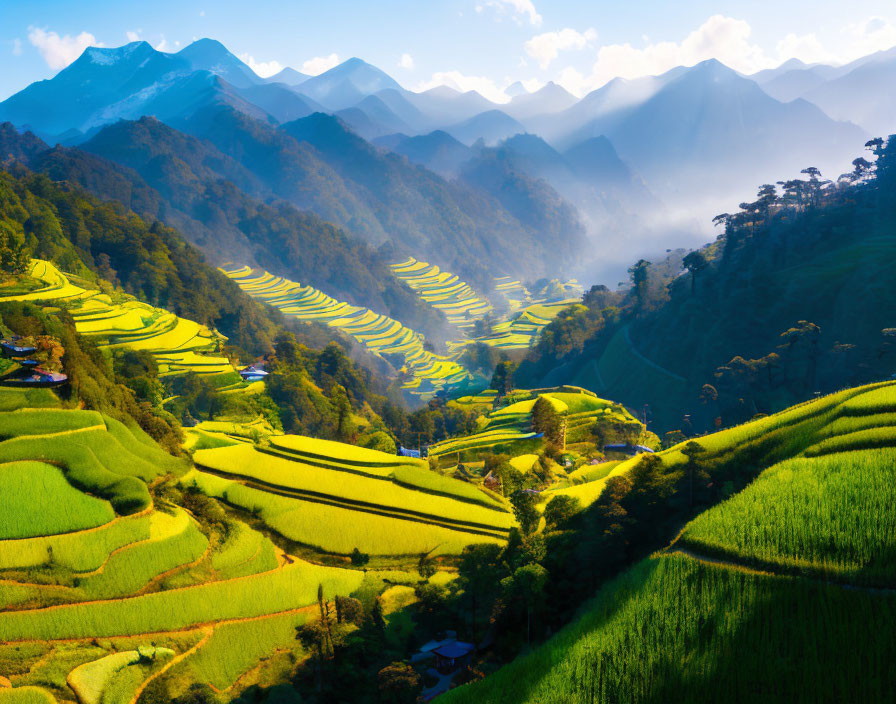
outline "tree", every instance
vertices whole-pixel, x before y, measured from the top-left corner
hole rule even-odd
[[[27,246],[24,233],[14,229],[8,222],[0,222],[0,271],[9,274],[16,275],[25,273],[28,269],[32,250]]]
[[[543,433],[546,441],[556,445],[560,445],[562,441],[563,429],[563,420],[549,399],[544,396],[539,396],[536,400],[531,413],[532,423],[533,430],[537,433]]]
[[[768,223],[771,207],[778,201],[776,189],[776,186],[772,184],[763,184],[759,189],[756,204],[757,209],[764,222]]]
[[[377,675],[377,684],[381,697],[381,701],[397,704],[410,704],[415,701],[422,684],[420,676],[409,664],[402,662],[394,662],[379,671]]]
[[[651,264],[648,260],[641,259],[628,269],[632,286],[632,290],[636,299],[638,311],[643,310],[646,305],[648,288],[648,271]]]
[[[478,604],[489,599],[494,594],[500,578],[501,570],[500,559],[502,551],[500,546],[493,544],[473,544],[465,547],[462,552],[458,566],[458,577],[457,582],[470,606],[471,621],[473,632],[475,637],[477,620],[476,620]]]
[[[344,623],[360,625],[364,617],[363,605],[359,600],[351,597],[343,596],[335,596],[335,604],[337,623]]]
[[[417,568],[422,579],[427,580],[437,572],[434,559],[430,553],[422,553],[419,558]]]
[[[377,634],[381,640],[385,640],[386,628],[386,623],[381,599],[378,595],[374,600],[370,613],[371,621]]]
[[[512,494],[510,498],[514,514],[520,525],[521,530],[524,535],[530,534],[538,525],[540,516],[536,507],[535,499],[532,494],[524,490],[519,490]]]
[[[683,258],[682,262],[691,275],[691,292],[694,296],[696,289],[696,281],[697,277],[708,265],[706,258],[699,250],[690,253]]]
[[[490,388],[497,390],[499,397],[505,395],[514,389],[513,376],[517,365],[506,359],[497,364],[491,381]]]
[[[350,556],[351,563],[355,566],[361,566],[366,565],[369,561],[369,555],[362,553],[356,546],[352,552]]]
[[[696,441],[689,441],[681,451],[688,459],[688,461],[685,469],[689,487],[689,497],[688,505],[691,509],[694,504],[694,483],[696,475],[700,472],[700,464],[701,458],[706,452],[705,448]]]
[[[558,494],[547,503],[543,514],[548,527],[558,528],[562,526],[581,510],[581,505],[579,500],[575,497],[566,495]]]
[[[504,579],[501,583],[506,599],[518,599],[525,605],[527,618],[526,629],[526,642],[529,643],[531,639],[531,625],[533,610],[541,601],[541,597],[548,580],[548,572],[544,567],[538,564],[529,564],[515,570],[512,576]]]

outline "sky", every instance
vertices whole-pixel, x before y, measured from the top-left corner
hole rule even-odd
[[[896,2],[889,0],[759,0],[733,2],[721,0],[442,0],[295,0],[276,2],[269,0],[154,0],[140,3],[117,0],[42,0],[38,3],[0,0],[0,100],[35,81],[49,78],[77,58],[86,46],[116,46],[141,38],[162,51],[176,51],[202,36],[218,39],[265,77],[286,66],[315,75],[355,55],[383,69],[409,90],[421,90],[444,83],[460,90],[474,89],[493,100],[506,102],[505,88],[517,80],[533,91],[551,79],[580,97],[617,76],[632,78],[714,58],[745,74],[769,68],[795,57],[807,62],[842,63],[896,45]]]

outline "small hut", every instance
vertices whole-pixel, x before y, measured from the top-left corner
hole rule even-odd
[[[436,657],[436,669],[443,674],[447,674],[465,665],[469,664],[473,652],[475,648],[474,644],[458,641],[451,641],[453,642],[444,643],[433,651]]]

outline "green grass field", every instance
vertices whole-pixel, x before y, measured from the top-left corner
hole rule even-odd
[[[729,555],[744,562],[814,574],[825,578],[854,583],[867,583],[890,586],[896,584],[896,513],[891,509],[896,503],[896,484],[893,480],[893,468],[896,464],[896,448],[827,454],[821,457],[786,460],[766,470],[747,489],[695,519],[682,536],[682,544],[719,556]]]
[[[649,702],[742,702],[847,701],[880,702],[889,699],[896,677],[892,664],[892,631],[887,628],[869,628],[869,624],[892,623],[896,615],[896,598],[785,577],[760,575],[703,563],[683,556],[663,555],[646,560],[602,588],[580,617],[532,653],[521,657],[480,683],[461,687],[441,697],[448,704],[501,704],[505,702],[555,704],[589,701],[631,704]]]
[[[44,462],[26,461],[0,463],[0,503],[3,507],[4,519],[0,525],[0,540],[18,539],[72,532],[96,527],[108,523],[116,516],[109,503],[78,491],[68,482],[60,469]]]

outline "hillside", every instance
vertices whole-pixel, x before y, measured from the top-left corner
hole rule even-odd
[[[585,319],[593,320],[570,349],[547,341],[533,352],[520,374],[525,384],[551,383],[555,375],[640,409],[649,404],[658,433],[682,427],[682,415],[689,414],[694,430],[708,429],[717,417],[726,425],[746,419],[759,412],[773,412],[813,394],[886,377],[892,373],[891,333],[895,301],[891,273],[893,250],[892,147],[879,146],[876,170],[823,188],[817,178],[791,182],[787,192],[771,201],[742,204],[744,209],[727,218],[727,228],[717,244],[701,250],[692,273],[685,271],[672,281],[667,294],[661,291],[645,295],[641,304],[634,290],[622,314],[609,310],[606,296],[594,298],[586,315],[562,321],[551,334],[558,341]]]
[[[250,172],[208,143],[172,129],[154,119],[144,118],[137,122],[122,121],[104,129],[80,149],[47,147],[31,135],[19,135],[8,125],[0,126],[0,151],[16,156],[31,168],[55,179],[77,184],[104,200],[117,200],[147,219],[158,219],[177,229],[205,254],[208,261],[219,264],[229,261],[262,262],[276,271],[308,281],[353,300],[397,316],[439,340],[444,322],[396,281],[371,249],[319,218],[282,202],[266,203],[271,195]]]
[[[687,492],[689,472],[694,472],[690,491],[694,504],[703,506],[737,490],[757,473],[758,479],[722,503],[699,514],[669,545],[605,584],[574,622],[537,649],[481,682],[463,687],[445,696],[447,702],[569,702],[590,694],[596,699],[628,702],[750,700],[760,688],[764,702],[810,698],[835,702],[845,697],[871,701],[884,700],[894,680],[887,653],[892,649],[891,633],[874,625],[894,618],[893,511],[889,508],[885,475],[893,457],[892,413],[896,406],[893,384],[852,389],[734,429],[699,439],[700,453],[684,443],[658,455],[655,486],[666,476],[684,475],[683,491]],[[643,481],[626,481],[621,465],[611,472],[619,479],[601,482],[616,495],[605,506],[617,508],[616,521],[644,500],[633,493],[648,490]],[[745,476],[743,458],[750,457],[756,468]],[[629,467],[643,466],[654,465],[643,460],[629,460]],[[836,659],[838,668],[825,666]]]
[[[573,260],[580,233],[576,216],[535,200],[531,206],[538,219],[519,221],[488,194],[466,184],[449,183],[425,169],[409,168],[405,161],[380,152],[352,131],[337,117],[316,110],[350,111],[365,124],[385,120],[384,134],[407,129],[407,124],[378,93],[395,93],[401,100],[402,88],[383,72],[356,58],[302,82],[300,89],[265,81],[218,42],[202,38],[173,55],[159,51],[142,41],[115,48],[92,48],[51,79],[33,84],[0,103],[0,119],[56,142],[63,133],[66,144],[80,144],[113,127],[95,146],[114,159],[147,163],[147,150],[170,154],[171,138],[154,148],[158,133],[144,127],[138,134],[114,129],[116,123],[152,116],[168,125],[208,141],[231,159],[208,158],[198,170],[196,146],[179,153],[190,166],[160,161],[139,172],[165,193],[182,212],[172,223],[211,248],[210,233],[226,223],[223,260],[245,258],[246,248],[234,231],[247,228],[237,206],[223,209],[219,206],[232,198],[228,188],[198,199],[196,189],[208,188],[209,173],[249,190],[250,196],[280,199],[311,212],[377,247],[388,241],[402,254],[416,254],[448,265],[480,283],[486,283],[488,269],[500,266],[507,274],[538,277]],[[539,232],[547,221],[556,235],[543,242]],[[181,196],[176,190],[186,182],[189,192]],[[189,171],[206,182],[196,184]]]

